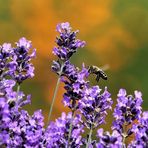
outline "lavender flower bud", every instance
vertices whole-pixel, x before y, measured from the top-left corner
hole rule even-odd
[[[59,75],[60,75],[61,67],[61,65],[59,61],[53,61],[52,67],[51,67],[53,71]]]

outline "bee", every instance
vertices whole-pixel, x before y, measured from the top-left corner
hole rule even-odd
[[[92,65],[93,66],[89,66],[88,71],[90,74],[95,74],[96,76],[96,81],[98,82],[100,78],[105,79],[103,80],[107,80],[107,76],[103,70],[96,66]]]

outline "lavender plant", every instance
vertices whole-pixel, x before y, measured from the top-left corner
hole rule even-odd
[[[68,68],[66,67],[70,64],[69,61],[71,56],[75,53],[76,53],[78,48],[83,47],[84,47],[85,43],[85,42],[78,39],[76,39],[76,34],[78,33],[78,29],[77,31],[72,31],[69,23],[68,22],[64,23],[58,24],[56,29],[60,36],[56,38],[57,47],[54,47],[53,52],[58,58],[55,62],[54,60],[53,63],[52,67],[53,71],[57,73],[59,77],[58,78],[55,90],[52,101],[49,113],[49,115],[48,119],[50,120],[50,115],[51,117],[52,110],[56,96],[58,88],[60,82],[61,76],[65,74],[66,75],[68,76],[66,72],[67,71],[68,73]],[[70,72],[69,73],[70,75]]]
[[[36,111],[31,115],[25,110],[22,108],[27,104],[31,104],[31,95],[24,94],[20,87],[26,79],[34,77],[34,67],[31,61],[35,56],[35,49],[30,53],[32,46],[31,42],[24,38],[22,38],[17,42],[15,48],[9,43],[4,43],[0,48],[0,147],[17,148],[21,147],[24,148],[78,148],[83,147],[90,148],[94,147],[99,148],[144,148],[148,148],[148,111],[142,111],[142,93],[138,91],[134,91],[134,96],[127,94],[125,89],[120,89],[117,98],[117,103],[113,113],[114,120],[110,132],[104,130],[99,126],[106,123],[105,119],[107,115],[107,111],[112,109],[113,102],[111,96],[106,86],[103,90],[98,85],[92,86],[89,80],[89,75],[96,74],[96,81],[99,82],[100,78],[106,80],[107,76],[103,71],[96,66],[87,66],[83,63],[81,69],[71,63],[70,59],[78,50],[78,48],[84,47],[85,42],[75,38],[78,31],[73,31],[68,22],[57,25],[57,31],[59,35],[56,39],[57,46],[53,48],[53,53],[57,56],[57,60],[53,61],[52,69],[58,76],[58,78],[49,113],[49,123],[45,128],[44,123],[44,118],[40,110]],[[53,106],[55,101],[58,88],[60,82],[64,83],[65,92],[61,100],[64,106],[69,108],[70,112],[68,113],[63,112],[61,116],[54,121],[50,121]],[[132,136],[132,141],[128,138]]]

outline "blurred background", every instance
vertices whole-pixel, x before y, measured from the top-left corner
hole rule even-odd
[[[108,81],[100,81],[100,87],[108,86],[109,91],[110,91],[115,103],[116,101],[116,96],[120,88],[126,88],[128,93],[129,94],[133,94],[135,90],[140,90],[143,94],[144,103],[143,104],[143,109],[148,110],[148,30],[148,0],[132,0],[128,1],[122,0],[0,0],[0,45],[4,42],[9,42],[14,43],[21,37],[26,37],[27,39],[32,41],[33,45],[37,50],[37,58],[33,61],[36,69],[34,78],[25,82],[21,87],[26,93],[32,93],[32,105],[27,107],[30,113],[40,108],[42,109],[47,121],[47,116],[57,77],[51,70],[51,66],[52,60],[56,58],[52,53],[52,49],[55,45],[55,39],[57,34],[55,30],[57,23],[69,21],[74,30],[79,29],[80,31],[78,37],[79,38],[86,41],[86,47],[78,51],[78,53],[73,56],[72,61],[74,64],[81,67],[83,61],[88,65],[93,65],[102,66],[108,64],[109,68],[106,72],[108,76]],[[63,91],[63,86],[61,83],[59,92],[54,107],[52,119],[60,115],[62,111],[67,111],[61,103]],[[97,84],[94,80],[92,83]],[[110,121],[110,118],[106,119]]]

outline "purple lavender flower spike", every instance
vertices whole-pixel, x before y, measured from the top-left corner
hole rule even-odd
[[[69,23],[67,21],[66,23],[62,23],[58,24],[56,29],[59,34],[59,35],[56,39],[57,47],[54,47],[53,50],[53,54],[57,56],[59,58],[55,61],[53,61],[52,68],[53,71],[59,76],[57,82],[55,90],[51,104],[50,110],[49,112],[49,116],[48,118],[49,120],[52,112],[52,110],[56,96],[58,88],[61,79],[62,81],[64,80],[62,76],[67,76],[67,71],[70,74],[71,71],[69,71],[68,67],[72,68],[71,70],[73,70],[73,68],[72,64],[70,64],[70,61],[69,61],[72,55],[77,52],[77,49],[81,47],[81,48],[84,47],[85,43],[85,42],[78,39],[76,39],[76,35],[78,31],[72,31],[72,28],[71,28]],[[73,108],[75,108],[75,102],[73,102]],[[69,102],[65,103],[65,105]]]
[[[85,46],[85,42],[78,39],[76,39],[76,35],[78,31],[72,31],[72,28],[71,28],[69,23],[67,21],[66,23],[62,23],[57,25],[57,29],[55,29],[59,32],[60,36],[58,38],[57,36],[56,42],[58,46],[56,47],[54,47],[53,52],[56,56],[57,55],[60,60],[65,61],[69,60],[72,55],[76,52],[77,52],[78,47],[79,48],[81,48]]]
[[[86,79],[88,76],[89,75],[88,70],[83,64],[82,66],[82,70],[78,70],[80,69],[78,68],[73,65],[68,61],[65,64],[65,65],[63,69],[63,76],[62,80],[65,84],[65,87],[64,87],[66,91],[64,94],[63,101],[65,105],[66,105],[70,108],[74,110],[76,110],[78,105],[77,104],[78,102],[77,101],[81,99],[83,96],[83,92],[84,88],[88,85],[88,81],[86,81]]]
[[[53,61],[52,68],[53,71],[58,74],[59,77],[57,83],[56,88],[58,88],[59,83],[59,79],[65,83],[65,89],[69,92],[63,95],[66,97],[64,97],[63,102],[64,104],[69,106],[73,111],[76,110],[76,98],[80,98],[77,96],[78,92],[76,94],[73,90],[73,98],[70,100],[67,99],[72,97],[69,96],[70,91],[71,92],[72,92],[71,84],[74,83],[75,80],[78,75],[77,76],[78,69],[73,65],[69,61],[72,55],[77,52],[78,48],[80,48],[84,47],[85,43],[85,42],[75,38],[78,31],[72,31],[72,29],[69,23],[67,22],[64,23],[61,23],[57,25],[56,30],[59,34],[59,35],[56,39],[57,46],[53,48],[53,54],[57,56],[58,58],[58,60],[57,61]],[[53,97],[51,105],[51,108],[49,112],[49,118],[50,118],[52,110],[52,107],[54,103],[55,97]],[[56,93],[54,93],[54,96],[56,96]],[[75,83],[74,88],[76,85]],[[76,74],[76,76],[73,75]],[[77,84],[79,85],[78,82]],[[81,74],[80,75],[81,77]],[[68,79],[70,80],[67,80]],[[73,99],[75,100],[72,100]]]
[[[143,112],[142,116],[139,120],[139,123],[133,125],[131,130],[135,135],[135,140],[132,141],[131,144],[128,145],[128,148],[132,147],[135,148],[137,147],[142,148],[147,148],[148,146],[148,111],[144,111],[146,112]]]
[[[1,80],[7,76],[9,75],[10,69],[9,65],[10,65],[12,61],[13,51],[13,50],[10,43],[5,43],[1,46],[0,47],[0,80]]]
[[[66,147],[66,146],[68,143],[68,139],[69,129],[72,117],[72,113],[68,113],[68,115],[67,115],[64,113],[61,114],[63,115],[54,122],[51,122],[49,126],[47,128],[45,132],[44,139],[45,140],[43,140],[46,146],[46,147],[50,148],[55,147]],[[80,115],[76,115],[72,121],[72,132],[69,146],[73,148],[77,147],[78,148],[82,145],[82,143],[81,138],[82,140],[81,134],[83,131],[83,126],[79,123],[81,123],[81,117]]]
[[[113,104],[111,97],[110,99],[110,94],[107,90],[107,88],[105,88],[105,90],[103,94],[99,93],[101,92],[101,90],[98,86],[94,86],[91,88],[87,88],[85,89],[83,98],[80,100],[79,101],[79,108],[81,113],[82,113],[86,120],[86,122],[85,124],[88,129],[93,128],[93,129],[104,123],[105,123],[105,117],[107,113],[106,111],[111,108],[112,102]]]
[[[96,145],[97,148],[121,148],[122,146],[122,138],[120,134],[116,131],[112,131],[114,132],[111,134],[108,132],[103,132],[103,129],[99,129],[97,132],[97,136],[99,139],[99,141]]]
[[[17,47],[15,48],[14,49],[13,64],[11,65],[14,65],[9,67],[13,67],[12,70],[11,75],[13,79],[17,81],[18,84],[22,83],[22,82],[28,78],[30,78],[34,76],[34,68],[32,63],[30,63],[31,59],[35,57],[36,55],[36,49],[33,49],[33,51],[29,56],[29,51],[32,46],[31,41],[26,40],[24,37],[22,38],[16,43]],[[15,64],[15,68],[14,70],[14,66]]]
[[[135,120],[139,120],[141,112],[142,106],[141,108],[142,100],[142,96],[141,92],[135,91],[135,97],[131,96],[133,95],[128,95],[127,97],[126,90],[124,89],[120,89],[118,95],[117,104],[115,110],[114,108],[114,113],[113,113],[115,120],[113,124],[113,127],[112,128],[116,130],[121,134],[125,131],[123,131],[124,126],[123,128],[124,125],[127,126],[131,124]]]
[[[0,110],[3,112],[0,112],[1,121],[0,128],[1,133],[0,136],[0,145],[7,146],[8,148],[11,147],[17,148],[18,147],[40,147],[41,144],[42,146],[42,139],[44,131],[43,125],[44,127],[43,118],[43,117],[40,110],[35,112],[31,117],[25,110],[18,111],[17,106],[15,106],[11,108],[9,104],[5,100],[5,99],[0,98]]]

